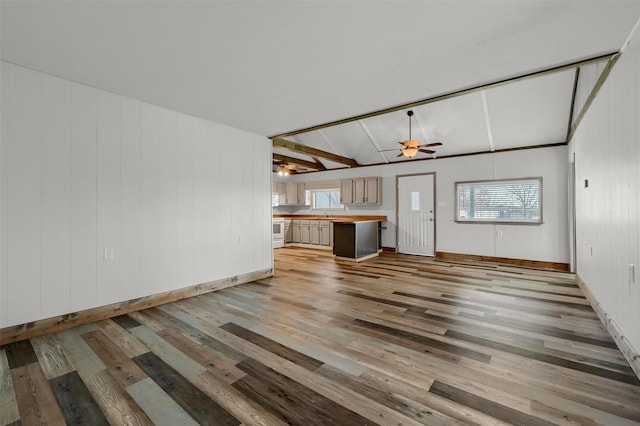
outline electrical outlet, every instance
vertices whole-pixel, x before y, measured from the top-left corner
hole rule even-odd
[[[503,231],[497,231],[497,236],[498,238],[502,238],[503,236]]]
[[[115,256],[115,249],[113,248],[104,248],[104,260],[106,261],[110,261],[114,260]]]
[[[243,236],[238,236],[238,244],[243,245],[245,241],[245,237]]]

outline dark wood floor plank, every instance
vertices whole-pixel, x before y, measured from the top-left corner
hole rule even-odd
[[[398,344],[404,345],[405,342],[415,343],[430,348],[436,349],[456,355],[462,356],[482,362],[489,363],[491,359],[491,356],[478,351],[471,350],[434,339],[399,329],[386,326],[359,319],[356,319],[352,321],[357,325],[375,330],[395,338],[391,341]],[[415,348],[414,344],[409,346]]]
[[[498,295],[506,296],[518,299],[531,300],[531,301],[542,302],[546,304],[558,306],[571,309],[592,312],[592,308],[589,304],[576,303],[571,301],[555,300],[548,298],[538,297],[519,294],[507,292],[498,291],[493,289],[477,289],[480,291]]]
[[[134,358],[137,365],[150,377],[194,419],[201,425],[237,425],[241,423],[187,380],[153,353],[147,353]]]
[[[392,392],[381,390],[356,377],[344,373],[330,366],[324,366],[318,370],[318,374],[365,396],[370,399],[401,413],[421,423],[428,425],[443,425],[463,424],[463,423],[436,410],[405,398]]]
[[[3,346],[2,349],[5,349],[9,367],[12,369],[24,366],[31,363],[38,362],[38,359],[29,340],[23,340]]]
[[[441,382],[435,381],[428,391],[457,402],[461,404],[475,409],[484,413],[512,424],[534,426],[548,426],[554,424],[544,420],[496,403],[490,400],[453,387]]]
[[[206,368],[217,378],[229,384],[243,377],[245,373],[237,368],[233,362],[217,352],[190,339],[173,329],[167,329],[158,333],[159,336],[184,353],[192,359]]]
[[[415,294],[408,293],[400,291],[394,291],[394,294],[414,299],[424,300],[438,304],[448,305],[460,308],[464,308],[477,311],[481,311],[488,314],[497,314],[497,309],[474,305],[469,303],[459,302],[451,300],[444,299],[441,297],[431,297]]]
[[[486,339],[455,331],[450,330],[445,334],[450,337],[474,343],[531,359],[572,369],[633,385],[640,386],[640,381],[635,375],[622,373],[604,369],[581,363],[560,358],[555,356],[544,354],[523,348],[496,342]]]
[[[118,316],[111,318],[111,321],[115,322],[117,324],[121,327],[127,330],[138,326],[141,325],[140,323],[128,315],[120,315],[122,316]]]
[[[147,376],[118,346],[115,346],[111,340],[99,330],[81,335],[84,341],[88,344],[108,368],[109,372],[116,380],[124,388],[145,379]]]
[[[246,358],[246,357],[235,349],[213,338],[204,331],[182,321],[176,317],[160,315],[157,310],[148,312],[148,314],[153,314],[157,321],[164,325],[162,328],[172,328],[192,340],[197,342],[202,345],[223,355],[229,359],[239,362]],[[197,311],[195,307],[193,311]]]
[[[73,371],[64,375],[54,378],[49,381],[55,397],[68,425],[109,425],[109,423],[98,405],[77,372]]]
[[[325,425],[329,424],[350,425],[373,425],[374,423],[328,399],[308,388],[252,359],[248,359],[238,364],[238,368],[246,372],[247,376],[232,385],[249,397],[262,404],[270,407],[272,411],[288,423],[295,425]]]
[[[233,323],[228,323],[219,327],[223,329],[263,348],[306,369],[312,371],[325,364],[324,363],[292,349],[270,339],[253,332],[245,328]]]
[[[408,310],[405,316],[412,317],[426,318],[430,324],[434,321],[451,325],[446,335],[453,337],[455,332],[461,332],[467,335],[471,334],[477,337],[481,336],[499,345],[508,344],[504,347],[509,347],[508,343],[516,343],[518,348],[524,351],[531,351],[536,353],[540,356],[548,356],[552,358],[572,362],[578,362],[587,366],[602,368],[629,375],[634,376],[633,371],[628,364],[614,363],[573,352],[566,352],[548,347],[548,342],[539,338],[530,337],[526,334],[518,334],[518,329],[525,329],[514,326],[516,332],[504,330],[508,325],[508,321],[495,323],[504,327],[494,328],[484,326],[484,317],[473,317],[474,321],[469,321],[464,313],[459,314],[460,319],[451,318],[433,314]],[[575,342],[581,342],[585,339],[580,339]],[[596,345],[607,347],[609,345]],[[565,339],[567,334],[562,335]],[[549,331],[549,335],[554,334]]]
[[[561,329],[558,327],[544,326],[525,321],[512,318],[503,318],[492,315],[488,315],[480,316],[464,312],[459,315],[476,321],[514,328],[521,330],[534,332],[544,335],[556,337],[572,341],[586,343],[591,345],[600,346],[608,348],[617,349],[615,342],[610,337],[605,340],[583,335],[579,333]]]

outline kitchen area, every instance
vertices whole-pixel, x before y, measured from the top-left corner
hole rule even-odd
[[[320,182],[273,182],[273,249],[285,247],[299,247],[326,250],[331,250],[336,258],[359,262],[377,256],[382,250],[382,232],[387,216],[364,214],[345,214],[345,206],[356,206],[379,205],[382,199],[381,178],[373,177]],[[284,210],[281,206],[289,207]]]

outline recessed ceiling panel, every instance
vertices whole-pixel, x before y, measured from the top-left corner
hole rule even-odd
[[[497,87],[486,91],[488,115],[493,137],[493,143],[496,150],[518,147],[566,142],[566,138],[575,74],[575,69]]]
[[[382,162],[382,159],[360,124],[357,121],[323,129],[321,130],[324,135],[336,149],[343,153],[344,156],[355,159],[359,164],[372,164]]]
[[[329,144],[318,132],[312,132],[314,133],[309,133],[297,135],[286,138],[288,140],[292,141],[311,147],[321,150],[340,155],[343,155],[336,151],[334,147]]]
[[[472,152],[483,152],[489,150],[488,138],[483,113],[481,97],[478,93],[472,93],[460,96],[414,108],[416,120],[419,124],[417,136],[421,136],[426,138],[427,143],[442,142],[443,146],[435,148],[438,156],[454,155]]]

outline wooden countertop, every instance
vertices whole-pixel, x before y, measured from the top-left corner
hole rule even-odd
[[[329,220],[333,222],[350,223],[380,221],[386,221],[388,217],[382,215],[378,216],[370,215],[328,215],[330,216],[322,215],[306,215],[284,214],[277,214],[272,216],[275,218],[291,219],[304,220]]]

